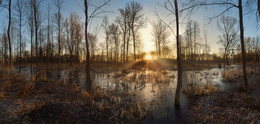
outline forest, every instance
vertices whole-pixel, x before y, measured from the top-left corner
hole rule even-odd
[[[18,123],[53,124],[59,123],[63,124],[106,123],[222,123],[260,123],[260,37],[259,33],[260,5],[260,0],[130,0],[126,1],[118,0],[0,0],[0,124]]]

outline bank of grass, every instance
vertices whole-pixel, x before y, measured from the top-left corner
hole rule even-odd
[[[106,93],[101,89],[97,89],[92,97],[87,91],[80,89],[77,83],[72,83],[60,81],[40,79],[36,80],[35,76],[27,80],[19,75],[15,75],[13,80],[5,73],[1,73],[0,77],[5,77],[0,79],[1,80],[0,85],[1,89],[0,94],[0,123],[127,123],[136,123],[144,117],[148,111],[146,105],[141,102],[134,99],[131,92],[122,92],[124,93],[112,92]]]
[[[184,84],[183,89],[182,87],[182,92],[189,98],[193,98],[197,96],[207,95],[208,94],[219,91],[218,87],[217,87],[212,84],[206,84],[202,85],[204,84],[194,83],[187,83],[189,84]]]
[[[242,80],[243,74],[242,69],[237,69],[233,70],[226,70],[222,71],[222,81],[225,82],[229,83],[232,82],[236,82],[238,80]],[[254,72],[253,70],[249,69],[247,69],[247,76],[250,77]]]

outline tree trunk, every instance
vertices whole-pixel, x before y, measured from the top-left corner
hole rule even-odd
[[[106,45],[107,57],[107,64],[109,62],[108,53],[108,39],[109,41],[108,35],[106,38]],[[109,34],[105,34],[107,35]]]
[[[70,55],[70,66],[72,66],[72,54],[73,52],[71,50]]]
[[[134,25],[132,21],[132,29],[133,41],[134,55],[134,61],[136,61],[136,57],[135,44],[135,37],[134,26],[133,28]]]
[[[174,105],[177,106],[179,106],[180,98],[180,94],[182,82],[182,71],[181,56],[181,44],[179,38],[179,20],[178,9],[178,5],[177,0],[174,0],[175,8],[176,24],[176,34],[177,50],[177,60],[178,72],[177,87],[175,97],[175,101]]]
[[[88,30],[87,32],[88,26],[88,5],[87,0],[84,0],[85,8],[85,33],[86,47],[87,52],[86,59],[86,81],[89,86],[91,85],[90,72],[90,55],[89,51],[88,36],[87,38]]]
[[[128,63],[128,57],[129,47],[129,43],[131,34],[130,33],[130,28],[128,34],[129,32],[127,42],[127,49],[126,60]]]
[[[60,24],[60,16],[58,12],[58,19],[59,17],[58,22],[58,65],[60,65],[60,60],[61,46],[61,42],[60,44],[61,40],[61,31],[60,27],[61,29]]]
[[[34,3],[34,14],[35,28],[35,45],[36,49],[35,53],[36,57],[36,74],[38,70],[37,71],[38,67],[38,24],[37,20],[38,22],[37,17],[36,3]]]
[[[244,39],[244,34],[243,19],[243,15],[242,4],[242,0],[238,0],[239,8],[239,14],[240,28],[240,32],[241,48],[242,55],[243,67],[243,73],[244,85],[243,83],[244,89],[247,93],[248,91],[248,83],[246,71],[246,62],[245,58],[246,60],[245,54]]]
[[[7,34],[8,34],[9,47],[10,61],[10,67],[11,77],[13,80],[13,67],[12,54],[11,43],[10,34],[11,20],[11,0],[9,0],[9,9],[8,7],[9,11],[9,21]]]
[[[20,51],[19,64],[19,74],[20,72],[21,68],[20,70],[21,66],[21,58],[22,52],[21,48],[22,42],[21,44],[22,40],[22,13],[21,15],[22,11],[21,13],[22,9],[19,13],[20,13],[19,22],[19,36],[20,40],[19,38],[20,46]],[[20,4],[21,4],[21,3],[20,2]]]
[[[125,47],[126,43],[125,45],[126,39],[126,31],[125,30],[124,35],[123,39],[124,37],[123,46],[123,62],[125,62]]]

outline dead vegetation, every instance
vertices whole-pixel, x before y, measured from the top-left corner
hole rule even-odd
[[[123,123],[128,122],[135,123],[140,120],[145,116],[148,111],[148,109],[143,102],[138,101],[134,98],[130,92],[122,92],[124,93],[112,92],[106,93],[101,89],[97,89],[94,96],[92,96],[86,91],[80,88],[77,83],[72,83],[53,80],[43,80],[41,79],[35,80],[32,78],[27,81],[23,78],[17,75],[16,75],[14,80],[9,78],[1,79],[0,88],[1,86],[0,99],[0,123]],[[2,77],[7,77],[9,76],[2,73],[1,74]]]
[[[209,94],[213,92],[215,92],[219,90],[217,87],[211,84],[207,84],[203,85],[198,83],[187,83],[189,84],[184,84],[183,89],[182,87],[182,91],[187,97],[192,98],[195,96],[197,96]]]
[[[236,70],[224,70],[222,73],[222,80],[225,82],[236,82],[237,80],[241,80],[243,76],[242,71],[243,70],[234,69]],[[247,69],[247,74],[248,78],[250,76],[254,73],[252,70]]]
[[[235,93],[224,93],[226,92],[221,93],[217,92],[219,93],[215,93],[193,99],[192,104],[190,108],[194,118],[193,122],[198,123],[251,123],[255,124],[260,122],[260,106],[259,97],[258,99],[252,96],[253,95],[248,95],[244,93],[239,92]]]

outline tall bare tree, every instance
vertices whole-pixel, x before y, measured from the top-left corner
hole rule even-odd
[[[108,44],[109,40],[109,21],[107,16],[106,15],[103,19],[103,27],[105,31],[106,39],[105,37],[106,41],[105,40],[106,44],[106,54],[107,52],[106,58],[107,56],[106,60],[108,62],[109,61],[108,57],[108,53],[109,43]]]
[[[33,4],[32,0],[28,0],[26,6],[27,4],[26,9],[27,7],[27,13],[26,17],[27,15],[27,21],[26,19],[28,26],[28,27],[30,31],[30,40],[31,44],[30,42],[31,48],[31,53],[30,55],[31,59],[30,61],[31,67],[32,69],[33,55],[33,44],[34,28],[34,11]],[[31,68],[31,72],[32,74],[32,70]]]
[[[36,60],[36,70],[37,72],[38,62],[38,31],[42,21],[41,10],[40,12],[40,7],[42,0],[31,0],[31,3],[33,7],[34,20],[34,24],[35,30],[34,29],[35,33],[35,44],[36,52],[35,50]]]
[[[76,22],[75,28],[76,32],[75,33],[75,38],[76,42],[75,47],[75,53],[76,51],[75,55],[77,56],[77,59],[79,59],[79,55],[80,45],[82,41],[83,37],[83,33],[81,29],[82,29],[82,25],[79,21],[77,24]]]
[[[176,23],[176,36],[177,52],[177,58],[178,74],[178,79],[176,92],[175,97],[175,103],[173,103],[177,106],[179,105],[180,99],[180,94],[182,82],[182,71],[181,56],[181,44],[179,40],[180,40],[179,37],[179,17],[178,2],[177,0],[174,0],[175,13]]]
[[[56,11],[54,18],[55,16],[55,23],[57,24],[58,38],[57,37],[58,43],[58,64],[60,64],[60,60],[61,48],[61,36],[62,28],[61,30],[62,26],[61,28],[62,24],[62,12],[61,14],[62,5],[64,1],[62,0],[54,0],[54,4],[57,10],[57,13]]]
[[[9,57],[10,61],[10,70],[12,78],[13,78],[13,66],[12,51],[12,47],[10,46],[12,46],[11,42],[10,31],[11,27],[12,15],[12,0],[9,0],[8,5],[9,19],[8,28],[7,32],[9,44],[9,55],[10,59]]]
[[[199,0],[194,2],[197,4],[192,6],[221,6],[225,7],[221,13],[214,17],[212,19],[216,18],[224,14],[233,8],[237,8],[238,10],[239,18],[240,36],[241,51],[242,55],[243,69],[243,86],[245,91],[248,92],[248,81],[246,71],[246,60],[245,47],[244,36],[244,32],[243,13],[243,8],[246,6],[243,6],[244,2],[247,6],[247,11],[249,11],[248,13],[252,12],[250,8],[251,8],[252,5],[256,5],[255,4],[251,4],[255,2],[254,0],[243,0],[245,1],[239,0]],[[244,10],[246,10],[245,8]],[[199,1],[201,2],[198,2]]]
[[[111,0],[104,0],[104,2],[100,5],[97,6],[91,3],[93,2],[90,0],[84,0],[85,16],[85,34],[86,50],[87,51],[86,54],[87,54],[86,57],[86,79],[87,83],[91,83],[90,74],[90,58],[89,47],[88,32],[89,24],[92,19],[96,17],[100,14],[104,12],[106,12],[101,9],[108,4]],[[91,6],[95,8],[94,9],[93,11],[89,11],[89,7]]]
[[[46,65],[49,65],[50,59],[50,55],[51,41],[51,15],[52,17],[51,13],[51,9],[50,4],[48,4],[48,8],[47,19],[47,48],[46,52],[48,60],[47,59],[48,64]]]
[[[127,35],[129,26],[128,25],[128,20],[130,20],[130,13],[128,9],[128,8],[125,7],[118,10],[119,11],[119,15],[116,20],[116,21],[119,25],[120,26],[123,37],[123,56],[122,54],[123,62],[127,61],[126,60],[125,53],[126,49]]]
[[[167,31],[168,27],[164,23],[159,20],[156,22],[155,22],[152,24],[153,26],[152,34],[154,38],[154,42],[155,42],[159,58],[161,57],[162,49],[167,45],[166,41],[167,43],[167,37],[168,39],[169,35]]]
[[[118,60],[119,48],[119,35],[120,33],[119,26],[114,23],[113,23],[109,25],[109,33],[111,36],[111,38],[114,43],[114,52],[115,60],[114,60],[117,64]]]
[[[24,1],[20,0],[17,0],[16,3],[15,13],[17,17],[19,28],[19,63],[21,63],[22,53],[21,51],[23,50],[21,50],[22,46],[22,32],[23,20],[24,6]]]
[[[221,16],[220,23],[218,26],[218,27],[222,34],[218,37],[220,38],[219,42],[221,45],[224,52],[223,58],[224,60],[224,68],[226,64],[229,65],[229,61],[228,60],[229,56],[235,47],[236,47],[239,36],[237,32],[236,27],[237,22],[236,18],[235,18],[228,16]]]
[[[134,55],[134,59],[136,62],[136,48],[135,44],[136,35],[139,29],[143,27],[145,23],[144,15],[142,11],[143,11],[143,8],[141,4],[137,2],[133,1],[130,2],[130,3],[125,6],[128,8],[130,15],[129,19],[130,23],[130,27],[132,34],[133,45]]]
[[[71,66],[72,62],[74,50],[76,51],[75,54],[76,56],[78,53],[79,52],[75,50],[78,50],[79,45],[78,42],[81,42],[82,38],[82,35],[80,31],[81,30],[80,27],[81,27],[80,24],[80,19],[78,15],[74,13],[72,13],[71,12],[69,20],[67,17],[65,20],[63,23],[63,24],[65,28],[65,40],[67,47],[68,50],[70,55],[70,64]]]
[[[179,9],[179,5],[177,0],[172,1],[170,0],[165,0],[163,3],[163,5],[159,4],[162,7],[168,12],[172,15],[174,15],[175,19],[175,20],[168,23],[162,19],[160,15],[155,11],[157,16],[161,22],[162,21],[164,24],[168,25],[167,26],[170,30],[175,36],[176,40],[177,52],[177,68],[178,72],[177,83],[177,87],[175,97],[175,103],[174,101],[175,106],[179,106],[180,98],[180,94],[182,82],[182,69],[181,52],[181,43],[179,29],[179,25],[180,13],[181,15],[184,11],[188,11],[187,12],[186,16],[184,16],[184,18],[188,16],[191,14],[194,9],[195,6],[186,5]],[[171,26],[172,22],[173,22],[175,21],[176,28],[175,32],[174,30]]]

